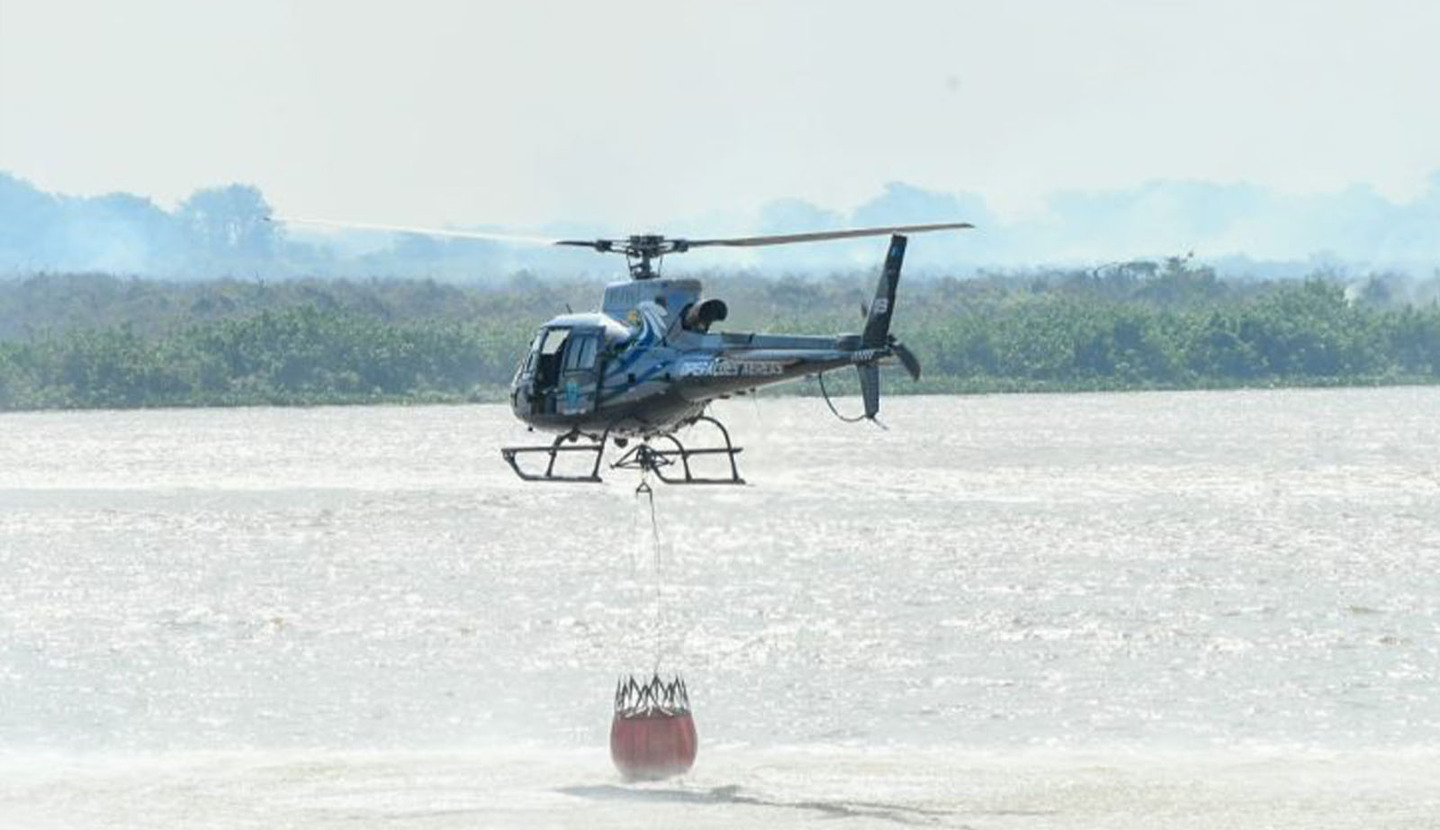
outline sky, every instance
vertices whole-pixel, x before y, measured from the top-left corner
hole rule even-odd
[[[1439,164],[1440,2],[1041,1],[739,2],[652,0],[573,2],[182,0],[0,0],[0,168],[50,191],[84,195],[129,190],[171,207],[198,187],[237,182],[257,184],[279,213],[366,222],[523,228],[570,223],[637,229],[709,223],[717,233],[743,229],[768,202],[796,198],[845,214],[900,181],[939,192],[976,194],[1001,217],[1039,216],[1055,193],[1133,188],[1158,179],[1251,185],[1300,196],[1363,185],[1398,203],[1422,196]]]

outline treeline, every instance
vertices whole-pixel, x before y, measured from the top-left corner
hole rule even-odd
[[[516,344],[527,342],[530,326],[485,326],[447,321],[393,322],[309,305],[183,327],[159,336],[145,337],[130,325],[94,330],[75,330],[0,345],[0,407],[7,409],[62,408],[109,408],[212,405],[351,403],[389,401],[449,401],[498,396],[501,385],[513,370]]]
[[[348,280],[167,282],[63,273],[0,282],[0,409],[499,400],[535,327],[554,313],[598,306],[600,282],[539,280],[521,274],[500,286],[460,286],[421,280]],[[1431,284],[1381,276],[1348,282],[1320,275],[1301,281],[1225,280],[1178,257],[1161,263],[1125,263],[1094,271],[1056,271],[903,282],[894,327],[926,367],[923,383],[895,382],[893,391],[955,391],[1176,388],[1436,382],[1440,377],[1440,313]],[[873,290],[870,274],[852,273],[817,278],[706,274],[708,293],[723,297],[732,308],[728,329],[821,333],[859,329],[859,307]]]
[[[1005,389],[1083,388],[1104,389],[1181,388],[1263,385],[1323,385],[1430,382],[1440,378],[1440,310],[1433,306],[1383,309],[1359,305],[1346,298],[1343,287],[1318,278],[1281,286],[1235,303],[1169,308],[1060,295],[1044,295],[1012,305],[952,314],[942,323],[931,314],[908,341],[929,359],[939,387],[959,389]]]

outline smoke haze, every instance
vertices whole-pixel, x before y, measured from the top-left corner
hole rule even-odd
[[[962,220],[978,225],[973,232],[930,236],[912,251],[911,265],[925,271],[966,276],[985,269],[1020,269],[1050,265],[1085,266],[1190,253],[1227,275],[1287,276],[1314,271],[1396,272],[1429,277],[1440,261],[1440,172],[1418,198],[1398,202],[1360,184],[1333,193],[1286,195],[1253,184],[1166,180],[1126,189],[1056,192],[1039,211],[1012,217],[994,211],[981,194],[943,192],[897,181],[849,212],[798,199],[771,200],[749,217],[679,219],[667,228],[630,228],[553,224],[531,231],[584,238],[658,230],[677,237],[790,232],[839,227]],[[170,278],[332,276],[394,276],[487,280],[528,269],[540,274],[593,274],[614,272],[617,264],[585,252],[373,232],[319,232],[267,222],[272,207],[258,187],[244,183],[198,189],[170,211],[143,196],[120,192],[91,198],[48,193],[15,176],[0,171],[0,275],[52,271],[94,271]],[[698,251],[685,259],[685,268],[748,267],[792,273],[820,272],[874,265],[877,247],[873,239],[735,253]],[[391,217],[346,217],[335,218],[383,223]]]

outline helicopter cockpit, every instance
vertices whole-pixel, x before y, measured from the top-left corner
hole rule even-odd
[[[524,411],[533,415],[574,415],[588,413],[594,409],[607,355],[617,346],[630,338],[629,330],[602,315],[577,314],[564,316],[548,322],[537,334],[516,376],[513,393],[513,403],[517,412]]]

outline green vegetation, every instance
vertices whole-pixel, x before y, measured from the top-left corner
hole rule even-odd
[[[542,281],[519,275],[501,287],[465,286],[406,280],[175,283],[67,273],[0,282],[0,409],[499,400],[534,327],[568,304],[578,309],[597,306],[602,286],[598,281]],[[923,383],[895,382],[892,391],[1025,391],[1430,383],[1440,380],[1440,310],[1430,285],[1377,276],[1352,287],[1319,275],[1303,281],[1223,280],[1178,258],[1161,263],[1127,263],[1094,272],[1046,272],[965,279],[911,277],[902,286],[896,329],[926,366]],[[870,277],[853,273],[819,279],[705,274],[708,289],[731,304],[730,330],[837,332],[859,328],[858,306],[870,293]]]

